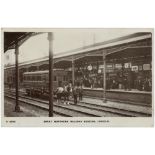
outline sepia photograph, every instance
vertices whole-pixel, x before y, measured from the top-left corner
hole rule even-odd
[[[153,100],[152,95],[153,89],[152,85],[153,81],[153,75],[152,71],[153,65],[152,52],[153,29],[149,28],[92,28],[53,28],[49,29],[13,28],[2,28],[2,69],[3,73],[2,88],[3,95],[2,100],[2,126],[110,126],[144,126],[153,127]]]
[[[153,0],[148,1],[122,0],[94,0],[90,1],[76,0],[67,0],[63,1],[57,0],[41,0],[37,1],[27,0],[22,1],[18,0],[11,1],[7,0],[0,1],[0,44],[0,110],[0,151],[2,155],[44,155],[48,154],[65,155],[130,155],[134,154],[139,155],[150,155],[155,154],[154,144],[155,140],[154,98],[155,94],[154,90],[155,86],[154,47],[154,33],[155,23],[154,16],[155,12]]]

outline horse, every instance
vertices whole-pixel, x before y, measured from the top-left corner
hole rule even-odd
[[[65,85],[64,87],[58,87],[55,93],[57,99],[57,103],[60,103],[62,101],[62,97],[64,101],[64,104],[69,104],[69,99],[71,95],[72,89],[69,85]]]

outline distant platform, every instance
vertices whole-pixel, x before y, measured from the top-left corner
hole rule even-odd
[[[121,89],[111,89],[106,91],[106,95],[107,99],[112,100],[123,102],[125,103],[126,102],[136,104],[150,106],[152,106],[152,92],[141,91],[135,90],[128,91]],[[103,96],[103,89],[101,88],[84,88],[84,96],[99,98],[102,98]]]

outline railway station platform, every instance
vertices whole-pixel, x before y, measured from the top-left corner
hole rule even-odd
[[[131,91],[120,89],[111,89],[106,91],[106,98],[110,101],[112,101],[120,103],[120,102],[123,103],[130,104],[128,103],[135,105],[139,105],[152,107],[152,92],[141,91],[134,89],[131,90]],[[103,96],[103,89],[101,88],[88,88],[84,87],[83,90],[83,96],[87,98],[97,99],[102,100]],[[25,90],[20,88],[19,92],[21,93],[25,93]],[[5,89],[6,91],[10,90],[10,89],[6,88]],[[11,91],[15,92],[15,89],[11,89],[12,90]]]
[[[126,103],[126,102],[128,103],[140,105],[149,106],[151,107],[152,105],[152,92],[141,91],[135,90],[134,89],[130,91],[121,89],[109,89],[111,90],[106,90],[106,98],[110,100],[112,100],[118,102],[122,102]],[[84,96],[96,98],[102,98],[103,96],[103,89],[101,88],[84,88]]]

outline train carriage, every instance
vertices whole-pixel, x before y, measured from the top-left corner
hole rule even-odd
[[[27,94],[30,95],[44,95],[49,94],[49,71],[47,70],[45,70],[43,71],[27,72],[23,73],[23,85],[25,89]],[[67,83],[67,74],[65,70],[59,69],[54,69],[53,72],[54,73],[53,78],[53,91],[55,92],[58,86],[62,85],[62,86]]]
[[[15,88],[15,71],[13,67],[13,69],[11,68],[7,68],[6,70],[5,68],[4,77],[4,82],[5,88],[10,88],[8,89]]]

